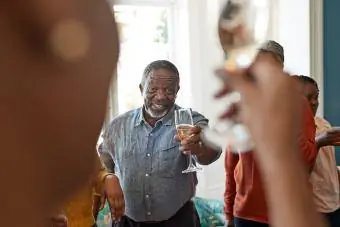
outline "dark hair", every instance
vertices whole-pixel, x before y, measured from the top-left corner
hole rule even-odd
[[[144,70],[142,78],[141,84],[144,85],[149,75],[152,70],[162,69],[166,69],[175,74],[178,78],[179,81],[179,72],[177,68],[174,64],[169,61],[165,60],[156,60],[147,65],[145,69]]]
[[[317,89],[318,92],[319,90],[319,88],[317,83],[312,77],[301,75],[294,75],[293,77],[297,79],[304,84],[310,84],[314,85]]]

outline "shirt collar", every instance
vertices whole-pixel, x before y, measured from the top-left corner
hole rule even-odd
[[[163,124],[167,126],[174,126],[174,111],[178,109],[179,107],[175,104],[174,104],[170,111],[162,118],[155,123],[158,124]],[[137,127],[144,123],[147,123],[144,117],[143,111],[144,107],[144,106],[139,108],[137,113],[135,127]]]

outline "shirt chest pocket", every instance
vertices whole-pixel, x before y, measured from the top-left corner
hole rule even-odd
[[[157,155],[157,165],[158,163],[157,173],[159,177],[170,178],[176,177],[177,175],[181,174],[182,170],[184,170],[186,161],[186,157],[183,155],[179,149],[180,146],[179,143],[174,141],[167,146],[163,147],[158,151]]]
[[[128,141],[131,143],[126,143],[125,145],[118,149],[117,155],[117,163],[122,171],[126,172],[127,171],[133,171],[136,166],[137,161],[137,157],[136,156],[138,147],[137,142],[132,140],[133,141]]]
[[[119,173],[121,177],[120,180],[124,191],[129,192],[139,192],[141,188],[137,185],[141,185],[141,179],[139,174],[138,174],[142,168],[141,164],[138,159],[138,152],[140,148],[138,147],[138,143],[135,141],[131,141],[131,143],[126,145],[120,150],[119,155],[119,167],[120,173]],[[131,197],[127,197],[126,200],[127,200]],[[130,204],[134,201],[130,201],[129,204]]]

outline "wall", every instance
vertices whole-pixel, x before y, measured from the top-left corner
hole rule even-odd
[[[275,5],[276,11],[276,23],[274,26],[276,27],[274,37],[278,41],[282,44],[285,50],[285,68],[290,72],[295,74],[299,74],[310,75],[310,29],[310,9],[309,0],[274,0],[277,4]]]
[[[326,119],[330,121],[334,126],[340,126],[340,101],[339,99],[340,95],[339,84],[340,86],[339,65],[339,60],[340,46],[339,42],[340,38],[340,28],[336,19],[339,18],[340,6],[340,0],[324,0],[323,14],[324,22],[323,24],[324,28],[324,101],[324,111]],[[337,159],[339,165],[340,163],[340,149],[337,153]]]
[[[218,89],[219,83],[214,77],[213,70],[222,63],[223,55],[220,49],[216,33],[217,19],[222,1],[216,0],[188,0],[187,8],[189,17],[188,23],[190,55],[190,80],[192,96],[190,103],[193,108],[203,113],[210,119],[215,119],[220,111],[224,106],[219,103],[213,102],[212,95]],[[285,64],[287,69],[297,74],[301,74],[310,75],[311,71],[310,44],[310,9],[309,0],[271,0],[273,4],[273,10],[272,33],[270,38],[275,39],[281,43],[285,48],[286,62]],[[222,199],[225,186],[224,155],[215,163],[204,168],[204,172],[199,174],[199,183],[197,195],[205,197]]]
[[[216,67],[222,64],[223,54],[219,46],[219,42],[217,38],[217,24],[218,14],[220,6],[220,2],[216,0],[187,0],[187,7],[189,18],[188,24],[190,56],[190,79],[192,98],[190,103],[193,109],[203,113],[206,117],[212,120],[209,124],[214,124],[213,119],[216,119],[221,109],[221,105],[219,103],[213,102],[213,94],[218,88],[219,84],[217,80],[214,76],[213,71]],[[221,194],[224,189],[224,180],[223,157],[214,164],[208,167],[204,167],[204,172],[199,174],[199,182],[197,194],[199,196],[210,197],[221,197]]]

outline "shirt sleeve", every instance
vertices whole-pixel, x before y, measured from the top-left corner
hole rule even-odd
[[[203,127],[208,127],[209,122],[210,121],[201,114],[195,111],[192,111],[192,116],[194,125],[201,126],[199,127],[205,128]]]
[[[98,152],[102,163],[108,172],[113,173],[115,172],[114,154],[114,137],[113,133],[114,129],[114,125],[115,124],[111,123],[104,133],[103,136],[103,142],[99,145]]]
[[[192,112],[192,116],[194,124],[194,125],[201,126],[199,127],[203,128],[209,127],[209,120],[206,118],[201,114],[195,111]],[[211,163],[215,162],[221,156],[222,150],[223,149],[219,148],[215,147],[217,148],[210,148],[215,151],[216,151],[216,155],[214,159],[209,163]]]
[[[225,154],[225,165],[226,181],[224,197],[225,206],[224,210],[226,215],[227,220],[232,220],[233,218],[233,209],[235,201],[236,191],[236,184],[234,176],[234,172],[239,160],[239,158],[238,154],[233,153],[227,150]]]
[[[311,109],[309,105],[307,100],[303,97],[303,124],[299,134],[299,140],[300,150],[302,154],[303,159],[309,171],[311,171],[314,165],[317,155],[318,151],[316,145],[315,139],[316,129],[314,117]]]

